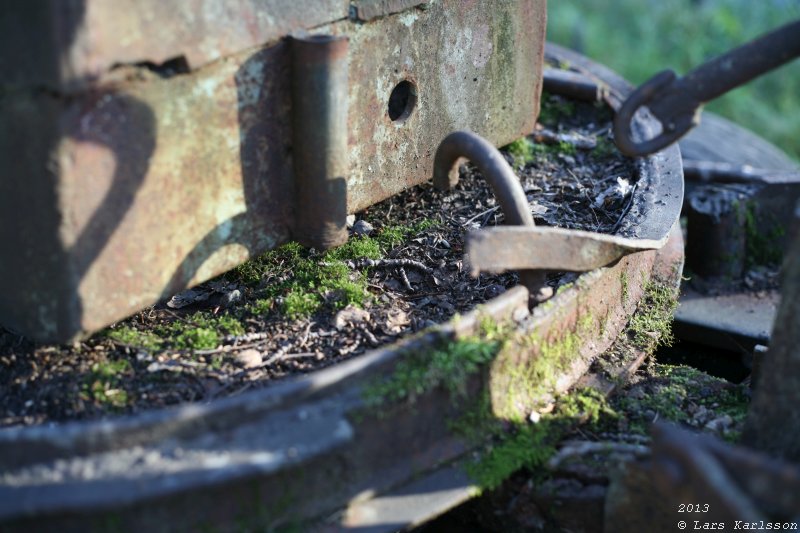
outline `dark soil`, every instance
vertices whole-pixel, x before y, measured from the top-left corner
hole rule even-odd
[[[425,183],[359,213],[354,229],[369,235],[351,237],[351,246],[337,256],[286,246],[171,300],[146,309],[81,342],[68,346],[40,345],[0,328],[0,426],[97,418],[188,402],[208,401],[266,385],[272,380],[328,366],[462,313],[502,293],[518,281],[515,274],[469,276],[469,269],[464,263],[463,237],[466,230],[504,222],[490,189],[474,168],[465,166],[456,190],[442,193]],[[633,164],[617,152],[609,138],[611,116],[606,108],[545,95],[536,144],[521,140],[506,148],[505,157],[514,164],[529,198],[536,223],[610,233],[615,232],[629,203],[636,178]],[[347,267],[345,278],[328,287],[322,278]],[[299,275],[311,265],[321,270],[320,281]],[[361,249],[379,250],[372,264],[357,254]],[[566,276],[552,275],[548,282],[554,286],[569,280]]]

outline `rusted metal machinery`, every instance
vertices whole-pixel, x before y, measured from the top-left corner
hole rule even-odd
[[[640,156],[653,153],[675,142],[698,124],[702,105],[743,84],[800,56],[800,21],[795,21],[712,60],[696,68],[682,78],[677,78],[672,70],[663,71],[646,82],[630,95],[616,116],[614,125],[615,141],[622,152],[630,156]],[[657,136],[647,139],[634,139],[630,126],[633,115],[643,106],[647,107],[661,123],[661,131]]]
[[[543,306],[529,308],[530,290],[524,286],[514,287],[468,315],[320,371],[209,404],[186,405],[113,421],[65,424],[58,427],[9,428],[0,431],[0,519],[3,530],[83,530],[106,527],[131,530],[189,531],[240,524],[243,529],[269,529],[294,523],[323,530],[390,531],[416,524],[470,497],[475,485],[464,469],[473,442],[453,430],[450,423],[472,409],[468,402],[454,401],[443,386],[426,389],[411,401],[392,402],[375,411],[366,392],[415,360],[425,370],[432,354],[445,343],[478,333],[486,316],[509,325],[511,333],[506,347],[462,384],[469,398],[489,397],[497,420],[525,420],[542,397],[563,393],[586,375],[592,362],[613,343],[642,299],[649,280],[656,278],[675,288],[680,278],[683,248],[676,224],[682,200],[682,171],[677,147],[636,162],[637,187],[615,238],[573,232],[547,234],[549,251],[573,238],[583,245],[568,250],[588,249],[590,258],[560,258],[554,263],[500,264],[496,268],[544,269],[562,267],[577,271],[609,263],[582,275]],[[548,50],[549,60],[571,64],[571,70],[601,87],[609,102],[619,103],[631,88],[618,76],[577,55],[555,48]],[[530,383],[547,346],[571,338],[567,361],[547,383]],[[426,154],[413,169],[433,174],[434,146],[412,138],[407,149]],[[614,377],[628,375],[645,355],[623,364],[605,379],[613,389]],[[417,83],[419,112],[424,108],[424,84]],[[638,118],[633,127],[649,131],[653,123]],[[479,159],[494,150],[488,145],[484,154],[470,151],[466,155]],[[539,234],[523,233],[522,240],[535,243]],[[483,22],[475,18],[470,29],[474,37]],[[434,2],[420,17],[445,6]],[[538,92],[539,80],[521,80]],[[350,151],[366,158],[364,146]],[[348,181],[348,196],[351,191],[364,191]],[[508,179],[510,200],[518,197]],[[526,222],[523,213],[505,215]],[[446,120],[440,127],[456,129]],[[448,156],[440,169],[451,166]],[[520,125],[531,119],[515,117]],[[412,112],[406,122],[420,118]],[[350,38],[351,54],[357,39]],[[525,232],[544,228],[523,227]]]
[[[0,240],[5,248],[0,266],[0,322],[40,341],[63,341],[100,328],[135,311],[222,272],[293,237],[319,247],[341,242],[345,216],[430,178],[436,145],[453,130],[468,129],[501,146],[531,131],[538,111],[545,28],[545,0],[501,2],[338,0],[282,2],[276,0],[194,1],[178,5],[154,0],[139,1],[83,0],[75,2],[12,2],[0,16],[0,62],[6,74],[0,108],[0,151],[7,177],[0,185]]]
[[[791,239],[792,219],[795,205],[800,197],[800,168],[762,140],[712,116],[710,126],[701,128],[695,138],[705,137],[728,150],[711,150],[691,137],[681,146],[688,189],[684,210],[687,221],[687,268],[693,281],[686,286],[676,320],[678,334],[687,339],[749,354],[757,344],[768,344],[777,308],[778,294],[777,288],[761,281],[765,274],[754,270],[755,282],[748,275],[752,269],[776,270]],[[800,21],[795,21],[711,60],[679,78],[670,70],[659,73],[632,93],[621,107],[614,121],[615,142],[623,153],[634,156],[651,153],[673,143],[699,124],[703,104],[797,57],[800,53]],[[660,123],[660,130],[656,136],[640,136],[629,128],[631,117],[642,108],[647,108]]]

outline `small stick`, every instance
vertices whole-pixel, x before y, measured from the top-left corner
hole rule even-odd
[[[409,291],[413,291],[413,287],[410,282],[410,281],[405,270],[402,266],[398,268],[398,270],[401,281],[406,289]]]
[[[367,258],[362,258],[351,261],[347,261],[346,264],[348,267],[353,269],[369,267],[381,268],[388,267],[409,267],[418,269],[428,274],[432,274],[433,270],[422,263],[418,261],[410,259],[383,259],[375,260]]]

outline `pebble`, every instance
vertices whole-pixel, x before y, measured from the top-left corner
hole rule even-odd
[[[352,230],[355,235],[363,236],[367,236],[371,234],[374,230],[374,228],[371,224],[364,220],[359,220],[354,223]]]
[[[333,320],[333,324],[336,329],[340,330],[349,325],[369,321],[370,319],[370,313],[363,309],[350,305],[336,314]]]
[[[262,356],[259,350],[250,348],[239,352],[235,355],[236,363],[245,368],[253,368],[262,364]]]

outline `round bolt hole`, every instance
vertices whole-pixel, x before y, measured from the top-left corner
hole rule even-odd
[[[417,90],[414,84],[408,80],[404,80],[397,85],[392,91],[389,98],[388,107],[388,113],[389,117],[393,122],[401,124],[408,119],[416,105],[417,99]]]

